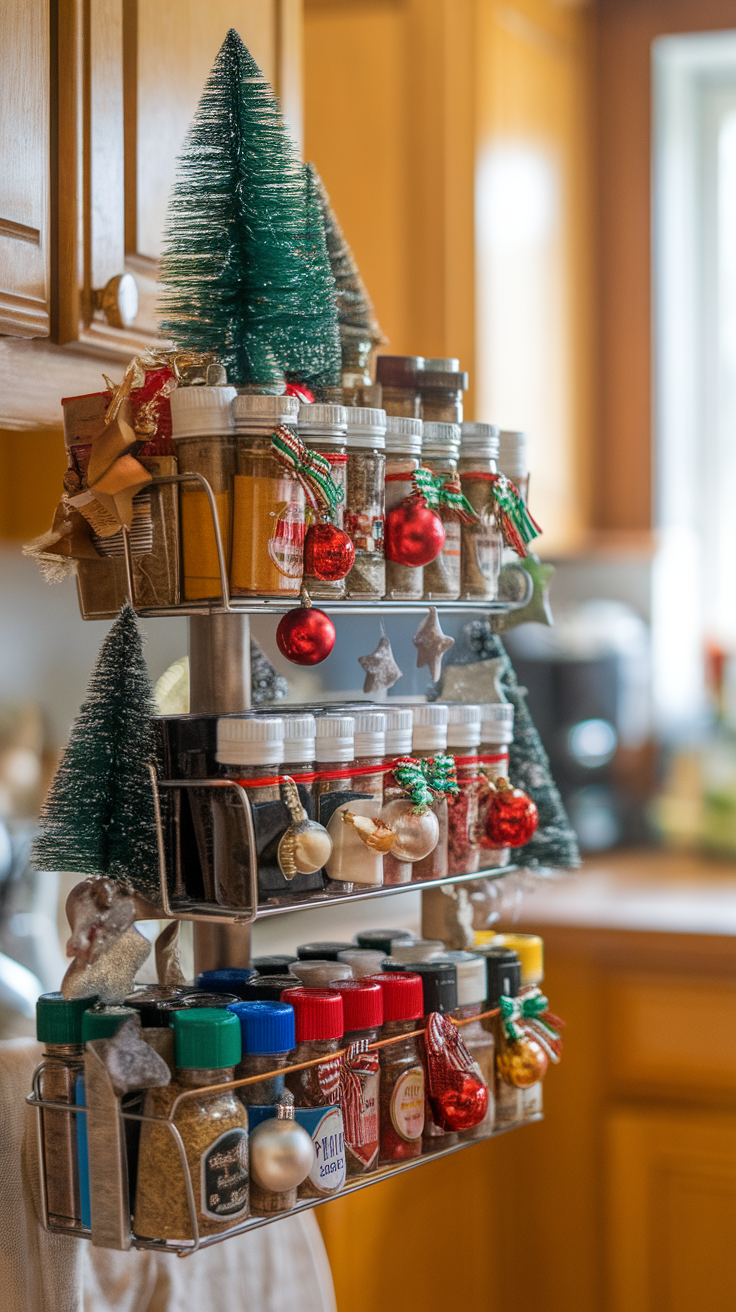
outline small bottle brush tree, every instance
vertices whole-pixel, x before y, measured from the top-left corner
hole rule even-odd
[[[318,390],[340,384],[340,348],[335,289],[326,248],[324,226],[312,179],[301,163],[286,130],[272,88],[235,31],[229,31],[206,84],[178,162],[178,175],[171,197],[160,277],[163,287],[161,329],[179,348],[214,352],[227,369],[229,381],[241,385],[280,385],[285,377]]]
[[[150,716],[155,713],[153,690],[143,655],[141,635],[133,609],[126,603],[104,640],[87,691],[42,810],[39,831],[32,850],[32,862],[35,868],[109,877],[129,884],[157,902],[159,889],[158,856],[153,796],[148,765],[155,764],[155,747]]]

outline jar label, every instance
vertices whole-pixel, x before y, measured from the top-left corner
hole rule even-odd
[[[415,1066],[404,1072],[397,1081],[392,1094],[390,1108],[392,1124],[400,1137],[409,1142],[419,1139],[423,1134],[425,1113],[424,1074],[422,1066]]]
[[[501,539],[494,527],[483,525],[474,536],[475,555],[478,569],[483,578],[488,581],[495,582],[500,571],[501,563]]]
[[[304,506],[294,501],[276,504],[272,512],[276,522],[268,542],[268,553],[271,560],[281,575],[288,579],[297,579],[301,577],[303,566],[303,548],[305,532]]]
[[[204,1152],[200,1160],[201,1211],[204,1216],[216,1220],[224,1218],[237,1219],[245,1215],[248,1208],[248,1131],[242,1127],[235,1127],[220,1135]]]
[[[308,1178],[313,1185],[322,1192],[335,1192],[343,1186],[346,1176],[346,1163],[342,1115],[339,1106],[330,1106],[325,1108],[317,1109],[320,1117],[310,1129],[315,1149],[315,1161]]]
[[[363,512],[351,512],[346,510],[344,514],[343,525],[345,531],[351,539],[356,550],[369,553],[381,550],[384,533],[384,521],[379,506],[374,506]]]
[[[441,554],[444,557],[457,557],[459,562],[461,551],[461,525],[456,519],[443,519],[443,526],[445,530],[445,542]]]

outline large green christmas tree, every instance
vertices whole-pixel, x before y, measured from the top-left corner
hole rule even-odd
[[[81,707],[41,813],[40,828],[31,856],[35,868],[109,877],[129,883],[156,901],[159,887],[157,839],[149,765],[155,763],[155,747],[150,718],[155,711],[152,686],[143,655],[141,634],[133,609],[126,603],[104,640]]]
[[[163,330],[180,348],[214,352],[227,368],[229,381],[237,384],[270,385],[289,379],[319,389],[340,384],[340,349],[335,288],[326,248],[324,226],[311,177],[303,167],[285,127],[271,86],[235,31],[230,30],[218,55],[183,146],[168,214],[165,249],[161,264]]]

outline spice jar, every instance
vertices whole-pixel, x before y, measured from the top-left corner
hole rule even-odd
[[[290,1005],[279,1001],[265,1002],[245,1001],[231,1005],[230,1009],[237,1017],[241,1025],[242,1058],[235,1070],[236,1079],[277,1072],[287,1064],[289,1054],[296,1044],[294,1010]],[[253,1215],[270,1215],[289,1211],[295,1206],[297,1199],[296,1187],[285,1192],[274,1192],[264,1189],[252,1180],[250,1187],[250,1210]],[[252,1084],[238,1087],[238,1096],[247,1107],[273,1107],[284,1089],[284,1076],[276,1073],[271,1077]],[[253,1130],[256,1116],[249,1111],[249,1131]]]
[[[351,801],[334,811],[327,829],[333,841],[332,853],[325,866],[328,877],[333,880],[365,885],[380,885],[383,881],[383,852],[372,836],[383,804],[383,759],[385,755],[385,715],[377,711],[356,710],[354,714],[354,758]],[[376,822],[368,829],[360,824],[361,820]]]
[[[424,359],[424,368],[418,376],[421,404],[421,416],[424,421],[459,424],[463,422],[463,393],[468,387],[468,373],[460,370],[458,358],[428,358]]]
[[[501,778],[509,779],[509,746],[513,740],[514,708],[511,703],[497,702],[481,704],[481,741],[479,751],[480,772],[492,783]],[[500,848],[490,845],[485,835],[488,806],[491,798],[491,792],[481,787],[479,799],[478,826],[478,840],[482,849],[480,863],[483,868],[499,868],[509,864],[511,850],[507,847]]]
[[[352,947],[338,954],[338,963],[350,966],[353,976],[356,980],[370,976],[380,971],[382,961],[386,959],[386,954],[380,951],[356,947]]]
[[[383,972],[406,972],[417,975],[422,980],[423,996],[423,1016],[425,1020],[431,1013],[450,1014],[457,1008],[457,979],[455,964],[446,960],[427,960],[405,964],[388,960],[382,967]],[[423,1134],[423,1148],[425,1152],[448,1148],[457,1141],[457,1133],[444,1130],[435,1122],[427,1096],[425,1083],[425,1112]]]
[[[420,1038],[413,1036],[412,1032],[421,1028],[423,1012],[423,991],[421,979],[415,974],[402,971],[381,973],[373,978],[382,989],[384,1019],[379,1038],[396,1040],[379,1049],[380,1075],[380,1140],[379,1163],[386,1164],[413,1159],[421,1155],[425,1108],[425,1080]]]
[[[252,959],[252,967],[259,976],[283,974],[288,972],[292,963],[298,959],[296,954],[273,954]]]
[[[312,773],[315,753],[315,744],[316,724],[315,717],[309,713],[288,713],[285,708],[283,716],[284,730],[283,773],[296,776]],[[314,820],[314,804],[312,782],[302,781],[297,777],[295,781],[299,800],[306,813],[308,819]],[[317,886],[314,876],[311,876],[312,882]],[[321,876],[317,877],[321,885]]]
[[[457,976],[457,1006],[452,1015],[454,1019],[467,1021],[460,1029],[461,1037],[479,1067],[488,1091],[488,1110],[484,1119],[479,1125],[461,1132],[461,1139],[485,1138],[492,1133],[494,1125],[495,1045],[493,1034],[476,1017],[484,1010],[487,991],[487,973],[486,960],[477,954],[459,950],[447,952],[447,957],[455,965]]]
[[[486,961],[487,995],[484,1010],[496,1010],[501,997],[517,997],[520,989],[521,969],[518,954],[507,948],[492,945],[476,950]],[[518,1123],[520,1115],[520,1090],[503,1079],[499,1071],[497,1059],[505,1044],[503,1023],[499,1014],[481,1023],[493,1035],[496,1055],[494,1090],[495,1112],[495,1128],[500,1130]]]
[[[410,755],[412,750],[413,714],[410,707],[386,710],[386,751],[385,764]],[[389,850],[384,856],[383,884],[411,884],[413,873],[413,864],[406,861],[401,861]],[[405,791],[396,782],[392,773],[388,772],[384,776],[384,807],[394,800],[403,800],[406,796]]]
[[[243,910],[250,905],[250,854],[242,800],[234,789],[217,788],[209,790],[211,795],[213,844],[214,895],[217,904]],[[223,777],[246,781],[259,778],[276,778],[284,752],[283,721],[280,717],[229,717],[220,717],[217,727],[217,762]],[[273,820],[275,808],[281,805],[278,781],[247,789],[252,810],[259,864],[259,898],[267,898],[274,890],[261,868],[260,857],[266,843],[273,849]],[[285,819],[280,833],[287,828]],[[285,892],[287,882],[282,876]]]
[[[346,440],[347,414],[345,407],[339,405],[315,403],[302,403],[300,407],[297,428],[298,435],[307,448],[319,452],[329,460],[332,481],[341,492],[341,497],[329,521],[339,528],[343,528],[347,489],[347,472],[348,460]],[[309,574],[304,574],[304,582],[312,600],[333,600],[345,597],[346,579],[323,580]]]
[[[218,1234],[245,1219],[248,1211],[248,1116],[234,1089],[185,1097],[174,1112],[173,1123],[181,1135],[191,1178],[199,1235]],[[146,1093],[144,1115],[166,1117],[180,1094],[212,1085],[228,1084],[234,1080],[234,1070],[241,1057],[241,1030],[237,1015],[225,1010],[198,1008],[174,1012],[172,1021],[175,1035],[176,1076],[170,1085]],[[174,1138],[165,1124],[142,1123],[134,1220],[134,1231],[139,1237],[179,1240],[193,1239],[184,1175]]]
[[[116,528],[88,487],[88,470],[94,445],[108,433],[105,420],[111,392],[62,399],[65,444],[69,463],[64,476],[64,489],[80,531],[75,560],[82,614],[87,618],[115,617],[128,595],[122,528]],[[168,608],[179,604],[180,596],[178,495],[176,485],[145,486],[133,499],[131,528],[129,532],[135,608],[153,607]],[[130,392],[132,422],[142,421],[141,444],[126,449],[153,478],[177,473],[176,449],[171,439],[171,414],[169,400],[160,390],[171,378],[170,370],[152,370],[147,374],[145,386]],[[151,423],[157,430],[150,436]]]
[[[461,524],[456,512],[448,506],[441,504],[439,510],[445,532],[445,540],[442,550],[437,558],[424,568],[424,596],[429,600],[456,600],[460,597],[461,579]],[[425,422],[423,429],[423,446],[422,465],[429,471],[446,479],[456,479],[460,446],[460,424]]]
[[[207,480],[214,494],[226,572],[230,569],[233,481],[235,469],[235,442],[230,404],[236,395],[234,387],[177,387],[171,398],[172,434],[177,450],[179,473],[199,474]],[[211,507],[202,483],[193,480],[179,485],[183,574],[183,595],[185,600],[218,599],[222,594],[219,561]]]
[[[481,737],[481,706],[464,704],[448,705],[448,752],[455,756],[459,792],[447,796],[448,826],[448,874],[459,875],[473,872],[479,869],[481,853],[478,837],[478,822],[481,781],[477,755]]]
[[[229,993],[237,997],[244,998],[244,987],[247,982],[255,973],[253,968],[247,967],[245,968],[224,968],[200,972],[197,976],[195,984],[196,989],[204,992],[215,993]]]
[[[521,431],[501,430],[499,437],[500,446],[498,461],[498,468],[516,487],[526,504],[528,504],[529,480],[526,446],[526,433]]]
[[[345,1151],[348,1177],[363,1176],[377,1169],[379,1150],[379,1057],[377,1052],[366,1052],[368,1045],[376,1042],[383,1019],[383,999],[381,987],[373,980],[364,978],[360,980],[338,981],[331,986],[342,996],[345,1030],[343,1043],[349,1049],[343,1060],[343,1078],[341,1082],[341,1102],[345,1135]]]
[[[413,475],[420,468],[422,453],[422,424],[420,420],[389,415],[386,422],[385,515],[399,507],[411,496],[414,489]],[[420,600],[423,595],[423,567],[411,566],[386,559],[386,597],[399,600]]]
[[[348,964],[326,958],[321,960],[317,959],[309,959],[293,963],[291,971],[305,987],[316,988],[323,988],[330,987],[332,979],[353,979],[352,969]]]
[[[141,1036],[166,1062],[172,1072],[174,1067],[174,1038],[170,1023],[172,1006],[183,1002],[187,991],[183,988],[170,988],[160,985],[147,985],[136,988],[125,1000],[125,1005],[136,1011],[140,1019],[141,1029]]]
[[[353,797],[350,773],[354,751],[354,721],[352,716],[342,715],[317,715],[316,720],[315,753],[315,780],[313,786],[313,801],[315,816],[319,823],[327,828],[339,809],[347,806]]]
[[[294,1095],[297,1119],[312,1136],[315,1149],[315,1162],[309,1176],[299,1188],[299,1198],[329,1198],[340,1190],[345,1180],[346,1168],[342,1114],[339,1104],[340,1058],[333,1055],[340,1049],[344,1029],[342,1000],[340,994],[331,990],[295,988],[284,991],[282,1000],[294,1006],[296,1025],[296,1047],[290,1055],[290,1064],[294,1065],[324,1056],[327,1060],[305,1070],[285,1075],[286,1086]]]
[[[496,461],[499,449],[499,430],[495,425],[480,423],[462,423],[461,428],[461,442],[458,470],[462,492],[478,516],[478,520],[461,525],[461,596],[468,599],[495,600],[498,594],[498,582],[503,550],[503,540],[495,521],[494,479],[497,473]]]
[[[92,999],[86,998],[88,1005],[81,1018],[81,1036],[83,1045],[92,1040],[111,1038],[127,1020],[138,1020],[138,1013],[132,1007],[97,1004],[90,1006]],[[76,1115],[76,1127],[79,1197],[81,1224],[89,1228],[92,1222],[87,1121],[86,1111]],[[124,1125],[126,1151],[129,1179],[134,1180],[140,1129],[139,1122],[127,1120]],[[84,1062],[76,1077],[74,1101],[79,1105],[84,1105],[86,1101]],[[135,1112],[140,1111],[140,1101],[128,1105],[127,1110]]]
[[[279,1001],[284,990],[291,987],[297,987],[301,984],[299,978],[287,971],[280,975],[274,975],[254,976],[247,984],[244,990],[247,1001]]]
[[[418,758],[431,758],[446,751],[447,741],[448,707],[439,703],[428,703],[413,707],[413,738],[412,755]],[[430,854],[413,864],[413,881],[446,878],[448,871],[448,810],[446,797],[442,796],[432,803],[432,809],[435,813],[439,824],[439,838],[436,846]]]
[[[355,562],[346,580],[346,596],[351,597],[366,597],[381,599],[385,594],[384,525],[384,490],[386,417],[384,410],[356,407],[347,409],[347,494],[343,525],[353,544],[356,553]]]
[[[299,596],[302,579],[302,557],[305,532],[305,493],[295,472],[281,464],[273,453],[271,438],[279,426],[294,426],[298,415],[299,403],[297,397],[242,393],[236,396],[232,404],[236,441],[236,470],[234,482],[233,529],[231,589],[235,595],[264,596]]]
[[[421,407],[418,376],[424,365],[423,357],[379,355],[376,360],[376,381],[382,388],[382,405],[387,415],[398,416],[414,419],[421,419]]]
[[[544,977],[544,954],[543,941],[539,935],[510,933],[496,935],[492,946],[516,951],[519,957],[521,983],[518,996],[522,997],[542,984]],[[519,1088],[519,1120],[527,1121],[542,1113],[543,1108],[543,1092],[541,1078],[530,1086]]]
[[[408,941],[412,941],[415,937],[410,930],[386,927],[377,929],[368,929],[360,931],[354,936],[355,943],[362,948],[369,948],[383,952],[387,955],[391,954],[394,944],[398,942],[406,943]]]
[[[74,1105],[76,1101],[76,1084],[84,1069],[84,1051],[82,1039],[82,1017],[85,1010],[94,1002],[95,998],[66,999],[60,992],[40,995],[36,1005],[36,1037],[44,1046],[42,1060],[36,1075],[37,1094],[43,1100]],[[42,1156],[46,1187],[46,1200],[50,1220],[56,1224],[79,1223],[81,1219],[77,1146],[77,1123],[80,1115],[44,1109],[41,1113]]]

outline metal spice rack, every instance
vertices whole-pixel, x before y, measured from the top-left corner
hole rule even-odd
[[[129,1111],[114,1093],[106,1070],[93,1042],[87,1045],[85,1068],[87,1089],[102,1091],[103,1113],[90,1103],[75,1105],[41,1099],[38,1088],[44,1062],[35,1071],[32,1093],[25,1100],[35,1113],[40,1179],[41,1218],[44,1230],[90,1240],[97,1246],[125,1250],[132,1247],[175,1254],[181,1258],[215,1244],[342,1197],[502,1135],[514,1129],[544,1119],[539,1112],[519,1122],[412,1159],[387,1165],[361,1176],[349,1177],[341,1188],[328,1197],[301,1200],[289,1211],[272,1215],[250,1217],[213,1235],[200,1235],[194,1187],[183,1139],[173,1119],[178,1107],[187,1099],[222,1093],[274,1078],[274,1072],[242,1078],[231,1082],[183,1091],[176,1098],[166,1118]],[[182,1169],[192,1239],[181,1240],[156,1239],[136,1235],[133,1230],[124,1128],[126,1122],[168,1126]],[[105,1171],[92,1174],[92,1141],[90,1147],[91,1228],[71,1220],[63,1224],[50,1218],[47,1199],[43,1122],[44,1111],[76,1116],[81,1113],[97,1117],[95,1132],[106,1158]],[[423,1035],[423,1029],[400,1035],[368,1045],[371,1051]],[[320,1058],[277,1069],[280,1076],[318,1066],[326,1060]],[[497,1008],[465,1020],[454,1020],[457,1026],[499,1015]],[[327,1059],[331,1061],[347,1052],[345,1048]]]

